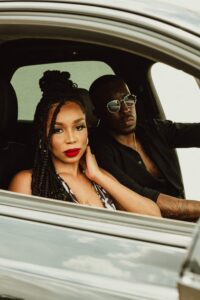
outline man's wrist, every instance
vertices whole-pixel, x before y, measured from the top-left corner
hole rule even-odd
[[[187,200],[178,198],[163,194],[158,195],[157,204],[158,205],[164,217],[182,220],[194,220],[200,217],[200,203],[199,201],[191,200]]]

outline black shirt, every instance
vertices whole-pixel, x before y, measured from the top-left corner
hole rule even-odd
[[[178,197],[184,197],[184,189],[178,160],[174,148],[189,147],[200,147],[200,123],[187,124],[179,123],[174,123],[170,121],[163,121],[154,119],[136,127],[136,135],[140,140],[145,151],[158,168],[161,174],[161,178],[157,178],[151,175],[147,170],[139,154],[139,153],[128,147],[119,143],[107,133],[107,131],[102,128],[97,129],[90,137],[90,142],[93,152],[96,156],[99,165],[109,172],[123,184],[136,192],[153,200],[156,201],[159,194],[162,193]]]

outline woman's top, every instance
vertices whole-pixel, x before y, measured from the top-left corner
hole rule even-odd
[[[116,209],[115,205],[113,201],[110,197],[108,193],[100,186],[94,182],[92,181],[91,181],[94,188],[96,192],[103,204],[105,208],[112,210],[116,210]],[[75,195],[71,189],[65,181],[58,175],[57,174],[58,179],[61,183],[63,187],[69,196],[72,201],[72,202],[76,203],[80,204],[79,203]]]

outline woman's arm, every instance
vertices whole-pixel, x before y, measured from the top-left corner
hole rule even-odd
[[[160,210],[158,206],[151,200],[136,193],[123,185],[107,172],[105,170],[101,170],[98,166],[95,158],[93,154],[92,155],[89,146],[86,152],[86,169],[85,173],[87,177],[95,182],[104,188],[112,197],[116,203],[126,211],[134,212],[140,214],[144,214],[154,216],[161,216]]]
[[[31,189],[32,173],[30,170],[23,170],[15,175],[11,181],[9,185],[9,190],[14,192],[31,195],[32,193]]]

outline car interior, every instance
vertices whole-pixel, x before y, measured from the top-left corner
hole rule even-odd
[[[92,127],[97,125],[97,120],[93,114],[92,109],[92,105],[88,93],[89,86],[99,75],[99,64],[103,66],[101,75],[112,73],[116,74],[124,78],[131,90],[138,97],[137,106],[137,116],[139,120],[165,117],[162,109],[155,97],[149,78],[149,70],[155,61],[140,55],[100,45],[64,40],[37,39],[24,39],[12,40],[1,43],[0,48],[0,66],[1,70],[0,89],[0,134],[1,138],[0,145],[0,188],[7,189],[11,178],[20,170],[30,168],[33,162],[32,148],[33,128],[33,119],[34,113],[37,103],[40,99],[40,93],[36,98],[36,102],[31,104],[31,96],[34,91],[30,88],[26,86],[27,81],[34,82],[39,88],[38,81],[46,67],[50,69],[58,69],[57,64],[69,63],[72,69],[75,68],[80,78],[84,79],[88,77],[87,87],[76,81],[71,73],[71,79],[76,82],[84,95],[85,99],[89,108]],[[28,108],[21,118],[19,112],[24,104]],[[24,77],[17,76],[17,71],[24,69]],[[26,91],[26,96],[20,96],[18,90]],[[67,65],[62,65],[62,69],[70,72]],[[95,67],[91,75],[90,62]],[[40,71],[36,71],[30,72],[31,67],[33,70],[36,66]],[[32,116],[28,118],[28,112],[32,112]],[[81,68],[83,63],[86,63],[86,67]],[[123,60],[123,64],[118,62]]]

